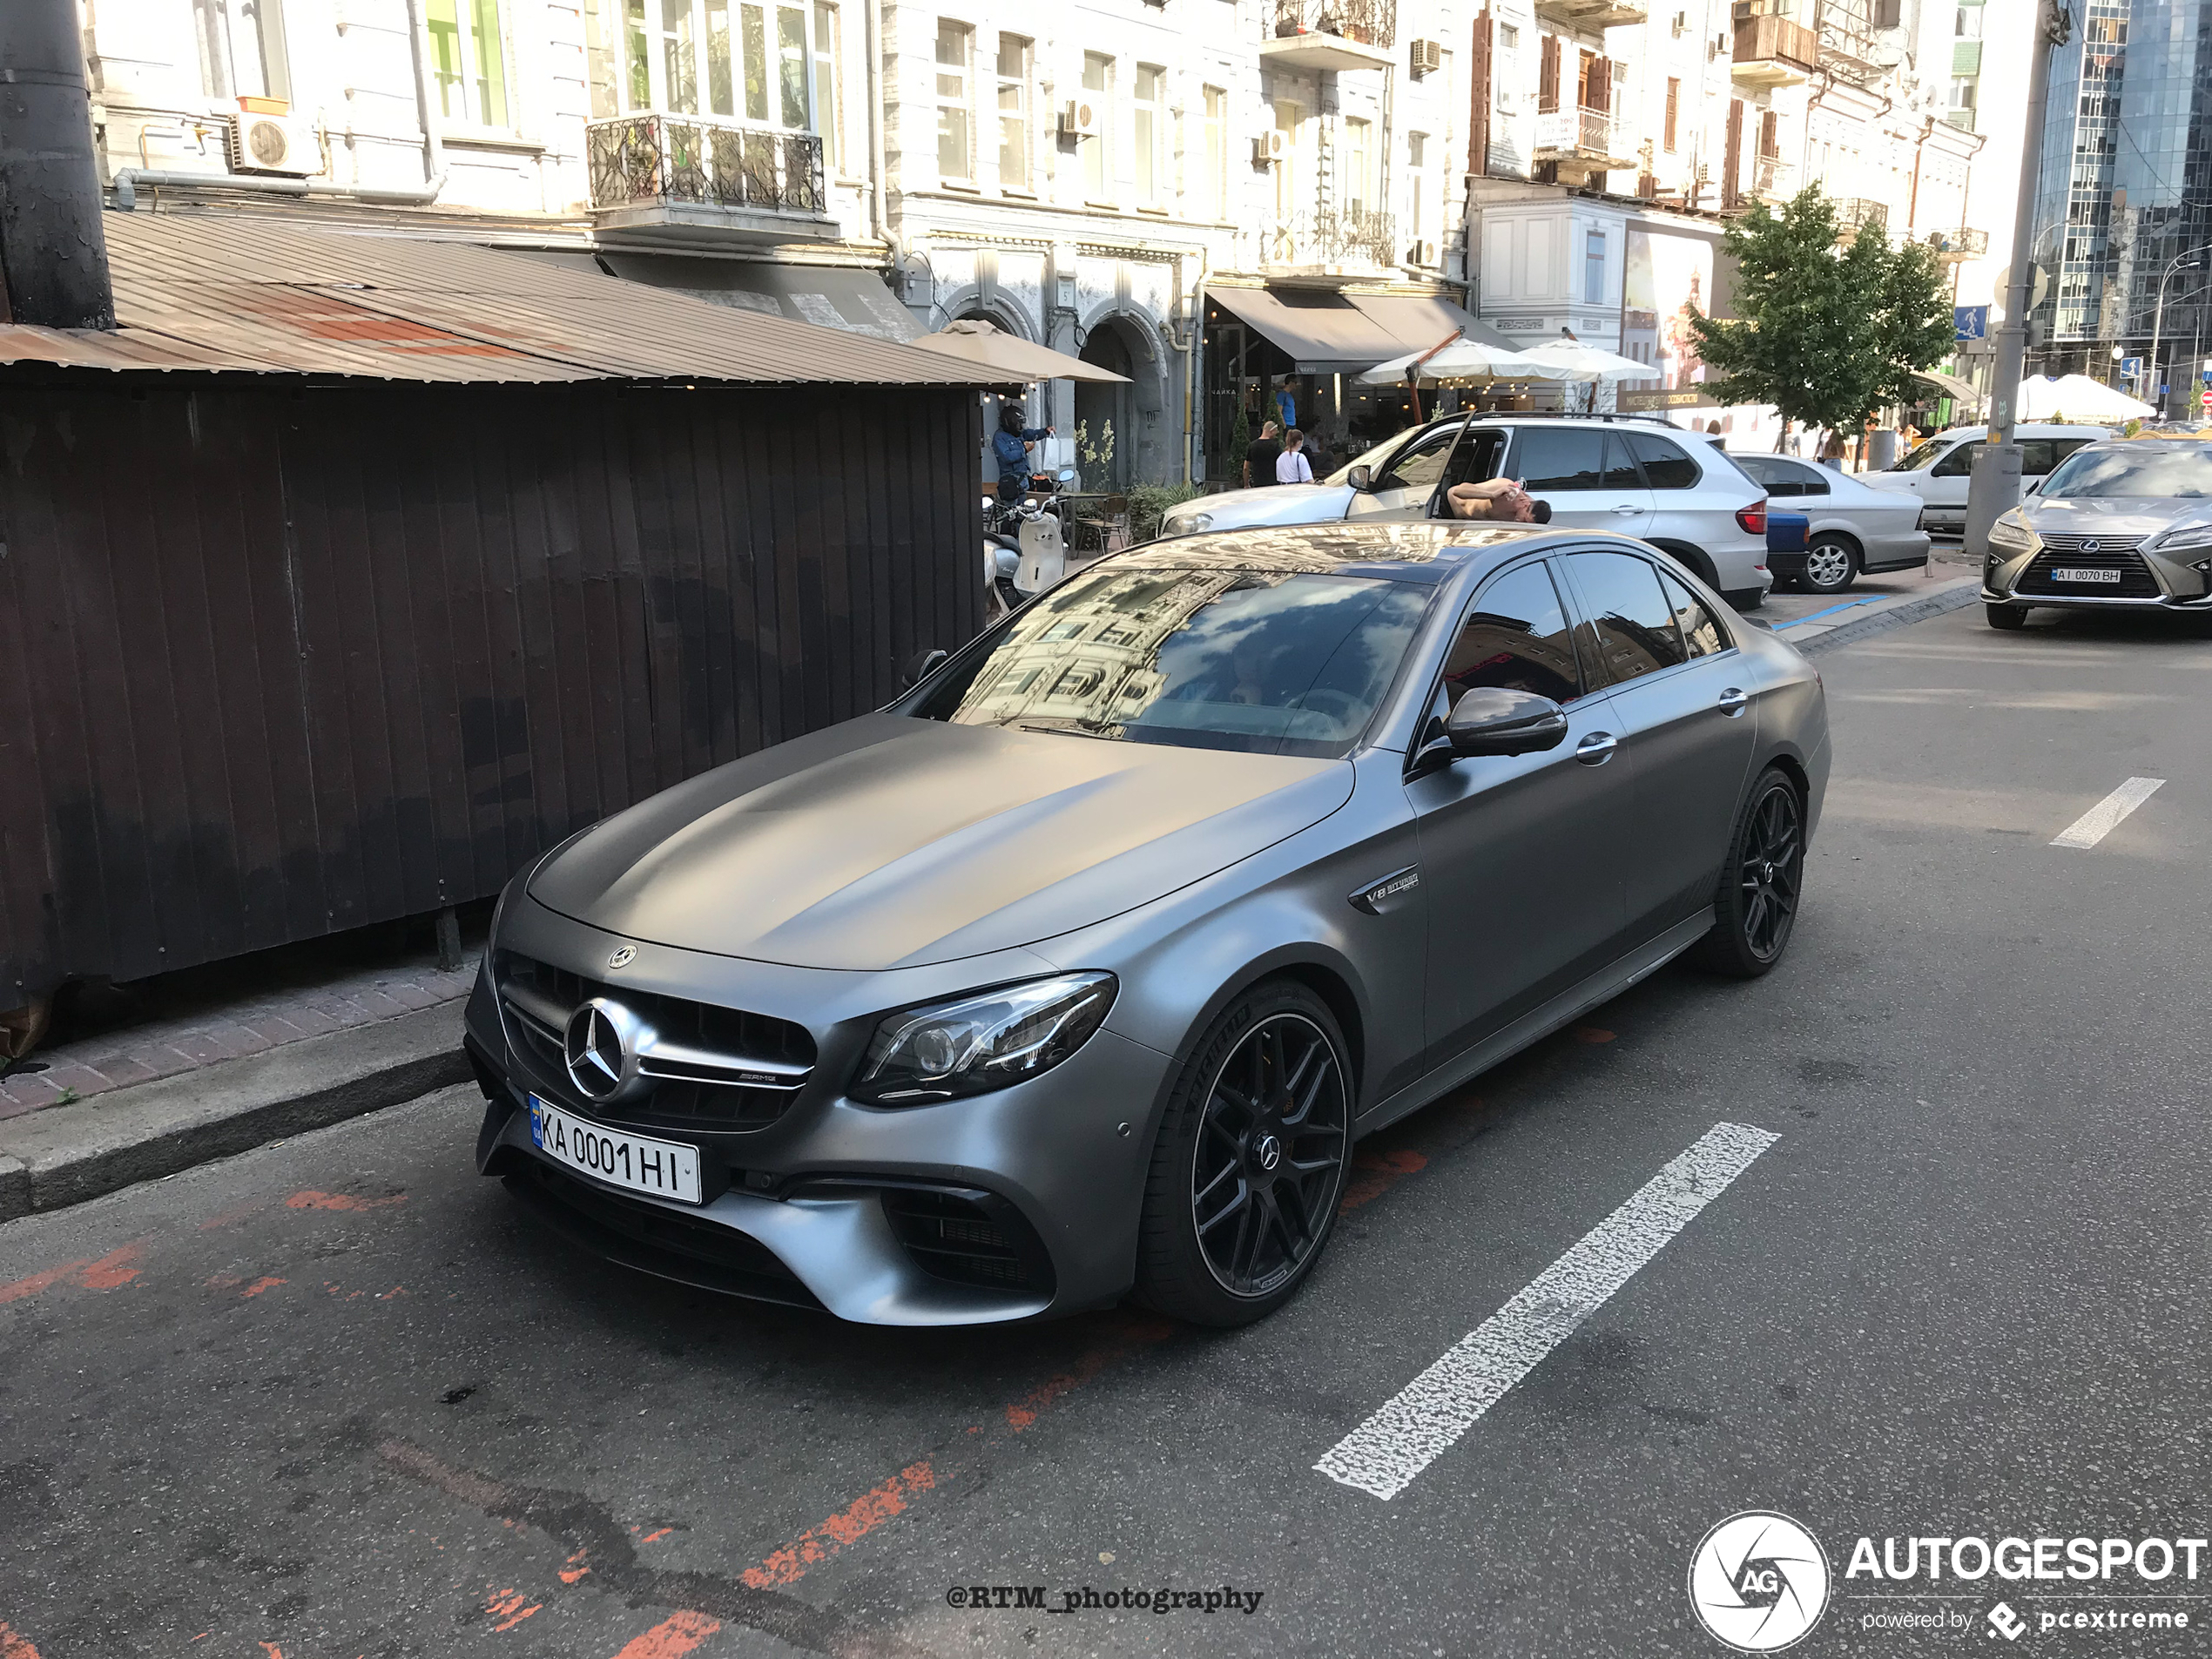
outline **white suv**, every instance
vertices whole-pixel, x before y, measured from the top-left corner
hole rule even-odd
[[[1858,481],[1871,487],[1917,496],[1920,498],[1919,528],[1926,530],[1956,534],[1964,530],[1973,462],[1986,443],[1986,426],[1952,428],[1924,441],[1888,470],[1860,474]],[[2114,435],[2107,428],[2092,426],[2020,423],[2013,435],[2022,448],[2022,486],[2048,474],[2075,448]]]
[[[1162,525],[1164,536],[1247,527],[1444,516],[1443,493],[1450,484],[1503,475],[1521,479],[1532,496],[1550,506],[1552,524],[1603,529],[1635,536],[1673,554],[1740,610],[1757,606],[1773,583],[1766,562],[1766,492],[1713,444],[1656,421],[1513,415],[1452,415],[1397,435],[1314,484],[1263,486],[1202,497],[1175,509]]]

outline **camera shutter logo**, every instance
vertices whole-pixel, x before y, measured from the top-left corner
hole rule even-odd
[[[1808,1634],[1824,1614],[1829,1600],[1831,1571],[1824,1551],[1810,1532],[1786,1515],[1753,1510],[1731,1516],[1710,1530],[1693,1553],[1689,1576],[1689,1595],[1695,1614],[1709,1633],[1730,1647],[1743,1652],[1765,1653],[1787,1648]]]

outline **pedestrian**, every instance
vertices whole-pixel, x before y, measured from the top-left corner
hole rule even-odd
[[[1283,449],[1276,462],[1276,480],[1279,484],[1308,483],[1313,482],[1313,474],[1310,462],[1303,452],[1304,433],[1294,427],[1285,435]]]
[[[1270,485],[1276,482],[1276,464],[1283,448],[1277,436],[1280,428],[1276,421],[1271,420],[1264,423],[1260,437],[1249,446],[1244,465],[1243,482],[1246,488]]]
[[[1303,451],[1309,464],[1312,475],[1317,478],[1325,477],[1332,469],[1325,430],[1318,430],[1308,437]]]
[[[1831,469],[1840,473],[1844,470],[1845,442],[1840,429],[1831,429],[1821,451],[1822,463]]]
[[[998,494],[1002,503],[1009,503],[1020,497],[1026,489],[1028,471],[1028,453],[1035,442],[1053,435],[1055,428],[1027,428],[1022,424],[1022,409],[1010,402],[1001,405],[998,431],[993,435],[993,453],[998,467]]]

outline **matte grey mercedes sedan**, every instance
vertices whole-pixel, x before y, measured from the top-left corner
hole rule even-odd
[[[1811,666],[1665,556],[1626,537],[1540,527],[1395,523],[1196,535],[1118,553],[1042,594],[944,661],[890,707],[702,774],[563,843],[509,884],[468,1014],[467,1045],[487,1098],[477,1163],[556,1230],[601,1256],[677,1280],[886,1325],[1022,1319],[1139,1298],[1186,1320],[1233,1325],[1278,1306],[1313,1267],[1331,1234],[1355,1138],[1404,1116],[1690,949],[1723,974],[1764,974],[1788,945],[1831,759],[1822,686]]]

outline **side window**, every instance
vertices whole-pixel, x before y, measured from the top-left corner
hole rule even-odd
[[[1931,476],[1948,477],[1970,475],[1975,455],[1983,448],[1986,440],[1975,439],[1957,445],[1931,469]]]
[[[2058,449],[2058,442],[2051,439],[2028,439],[2022,441],[2022,475],[2028,477],[2044,476],[2051,472],[2064,452]]]
[[[1455,424],[1431,433],[1415,441],[1396,456],[1388,472],[1374,486],[1379,489],[1433,489],[1438,482],[1460,428]]]
[[[1599,666],[1604,682],[1617,685],[1688,661],[1688,654],[1656,570],[1642,559],[1616,552],[1590,552],[1568,555],[1568,561],[1587,619],[1577,631],[1590,647],[1584,654]]]
[[[1497,429],[1471,429],[1450,464],[1449,475],[1444,482],[1447,484],[1486,481],[1499,475],[1506,434]]]
[[[1530,494],[1601,489],[1604,462],[1603,440],[1607,435],[1600,431],[1530,425],[1521,429],[1512,465]]]
[[[1529,691],[1564,704],[1581,695],[1582,688],[1570,625],[1546,564],[1537,562],[1519,567],[1492,581],[1477,598],[1447,656],[1435,713],[1440,718],[1469,689],[1494,686]]]
[[[1620,435],[1608,433],[1605,436],[1605,467],[1603,474],[1603,487],[1608,489],[1642,489],[1643,483],[1634,458],[1624,444]]]
[[[2049,441],[2052,449],[2052,469],[2055,469],[2057,462],[2065,459],[2093,440],[2080,438],[2060,438]]]
[[[1662,570],[1661,581],[1691,658],[1716,655],[1732,648],[1732,642],[1710,610],[1676,578]]]
[[[1671,441],[1650,434],[1633,432],[1621,435],[1642,467],[1645,482],[1654,489],[1682,489],[1694,488],[1700,482],[1701,471],[1695,461]]]
[[[1830,494],[1829,474],[1825,469],[1777,458],[1768,458],[1765,475],[1770,481],[1770,494],[1804,496],[1826,496]]]

